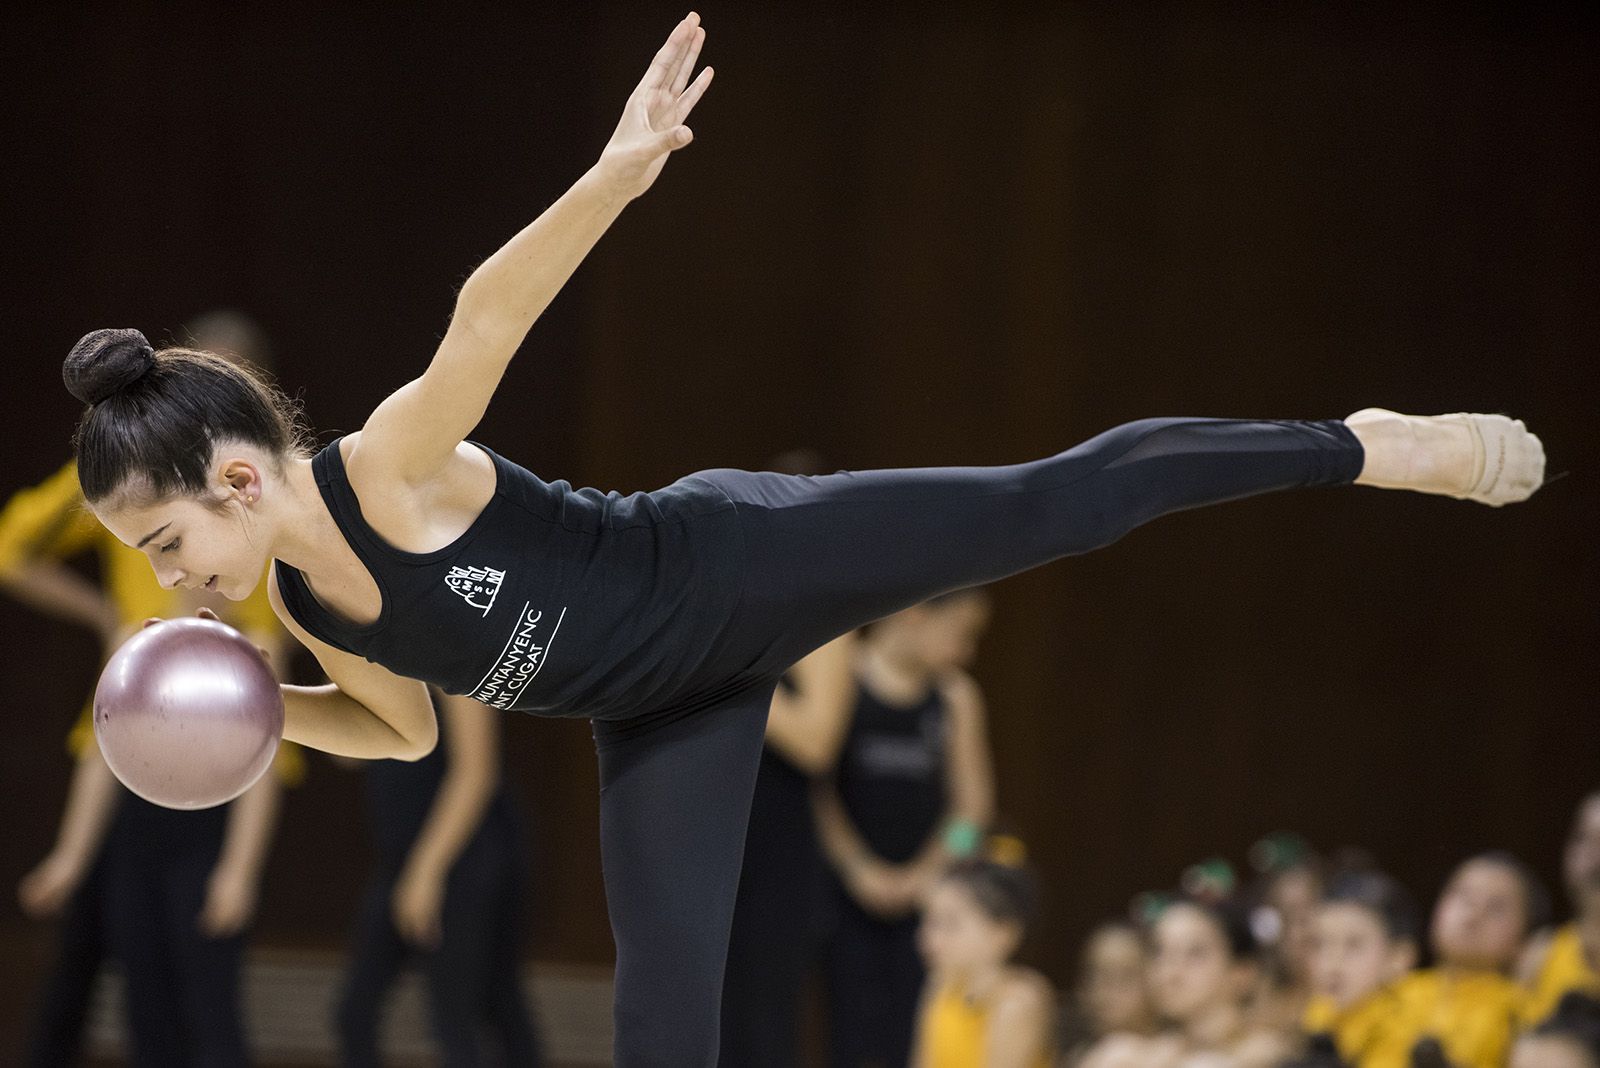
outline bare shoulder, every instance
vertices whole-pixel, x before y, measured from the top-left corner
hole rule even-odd
[[[994,1026],[1004,1032],[1035,1035],[1036,1041],[1048,1042],[1047,1031],[1054,1012],[1053,993],[1047,981],[1029,969],[1016,968],[1002,978],[995,991],[991,1005],[991,1019]]]
[[[1234,1057],[1239,1068],[1271,1068],[1293,1052],[1293,1044],[1287,1036],[1275,1031],[1263,1029],[1251,1032],[1239,1044],[1234,1051]]]
[[[1143,1036],[1126,1033],[1114,1033],[1103,1038],[1094,1045],[1078,1068],[1154,1068],[1175,1063],[1178,1047],[1172,1041],[1161,1036]]]
[[[940,692],[953,711],[959,713],[981,713],[983,707],[982,690],[969,673],[958,670],[953,670],[940,677],[938,684]]]
[[[1054,991],[1048,980],[1041,974],[1029,968],[1015,967],[1008,970],[998,985],[996,1003],[1012,1005],[1029,1011],[1047,1009],[1053,1005]]]
[[[485,450],[467,442],[458,442],[446,462],[420,481],[407,476],[374,438],[363,443],[363,432],[357,431],[339,440],[340,453],[350,485],[360,503],[363,519],[388,543],[406,552],[427,553],[449,545],[469,527],[494,496],[499,476],[493,460]]]

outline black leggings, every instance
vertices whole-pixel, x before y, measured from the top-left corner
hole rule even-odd
[[[392,921],[392,898],[404,864],[404,855],[385,856],[367,885],[353,933],[353,945],[335,1015],[342,1063],[347,1068],[371,1068],[382,1063],[379,1030],[384,999],[408,961],[417,961],[423,976],[438,1065],[444,1068],[467,1068],[492,1063],[538,1068],[544,1060],[521,980],[518,931],[527,887],[517,860],[515,830],[492,812],[450,869],[442,908],[440,945],[421,953],[402,939]]]
[[[699,676],[702,686],[732,694],[695,715],[669,720],[594,723],[601,779],[601,848],[609,910],[616,944],[615,1063],[626,1068],[638,1065],[714,1065],[717,1060],[720,990],[750,804],[774,682],[794,662],[836,636],[941,593],[994,581],[1053,560],[1109,545],[1140,524],[1172,512],[1292,487],[1350,483],[1360,472],[1364,452],[1344,423],[1153,419],[1123,425],[1052,458],[1010,466],[895,470],[804,476],[719,470],[698,473],[727,493],[737,507],[748,558],[741,602]]]

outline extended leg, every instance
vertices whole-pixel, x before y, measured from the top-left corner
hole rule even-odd
[[[1123,425],[1051,458],[1009,466],[868,471],[815,477],[719,470],[698,475],[722,488],[738,506],[750,557],[743,602],[724,661],[777,672],[838,634],[946,591],[997,580],[1055,559],[1107,546],[1145,522],[1173,512],[1293,487],[1350,483],[1362,471],[1363,449],[1344,423],[1191,419],[1151,419]]]

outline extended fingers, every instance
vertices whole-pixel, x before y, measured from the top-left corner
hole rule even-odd
[[[681,56],[670,86],[670,91],[675,95],[681,94],[688,82],[705,41],[706,35],[704,28],[696,25],[691,35],[688,47]]]
[[[673,120],[676,125],[683,123],[711,82],[714,76],[714,69],[706,66],[674,103]]]
[[[693,46],[697,35],[699,16],[692,11],[674,29],[655,57],[638,86],[639,90],[664,90],[668,89],[687,50]]]

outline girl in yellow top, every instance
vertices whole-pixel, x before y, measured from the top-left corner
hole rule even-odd
[[[1036,891],[1031,873],[1021,866],[1020,843],[1001,838],[990,856],[1008,859],[972,859],[955,864],[934,885],[927,898],[917,941],[930,971],[920,1011],[912,1063],[913,1068],[1049,1068],[1052,1059],[1053,993],[1047,980],[1035,971],[1009,963],[1023,938],[1035,908]]]
[[[1576,913],[1574,920],[1551,934],[1537,940],[1525,955],[1521,974],[1530,994],[1523,1022],[1536,1026],[1551,1014],[1564,994],[1575,991],[1592,999],[1600,999],[1600,791],[1590,795],[1580,804],[1566,848],[1563,867],[1569,896]]]
[[[1314,1049],[1328,1049],[1353,1068],[1408,1068],[1411,1047],[1392,1025],[1400,1004],[1395,984],[1416,964],[1419,920],[1410,898],[1399,884],[1377,872],[1359,872],[1336,878],[1313,915],[1310,960],[1311,998],[1302,1023]]]
[[[1410,1047],[1433,1042],[1454,1068],[1504,1068],[1524,1009],[1524,992],[1508,975],[1530,930],[1548,913],[1548,899],[1536,878],[1516,857],[1495,851],[1468,859],[1453,873],[1434,911],[1431,934],[1437,961],[1436,967],[1412,973],[1398,984],[1397,1036]]]

